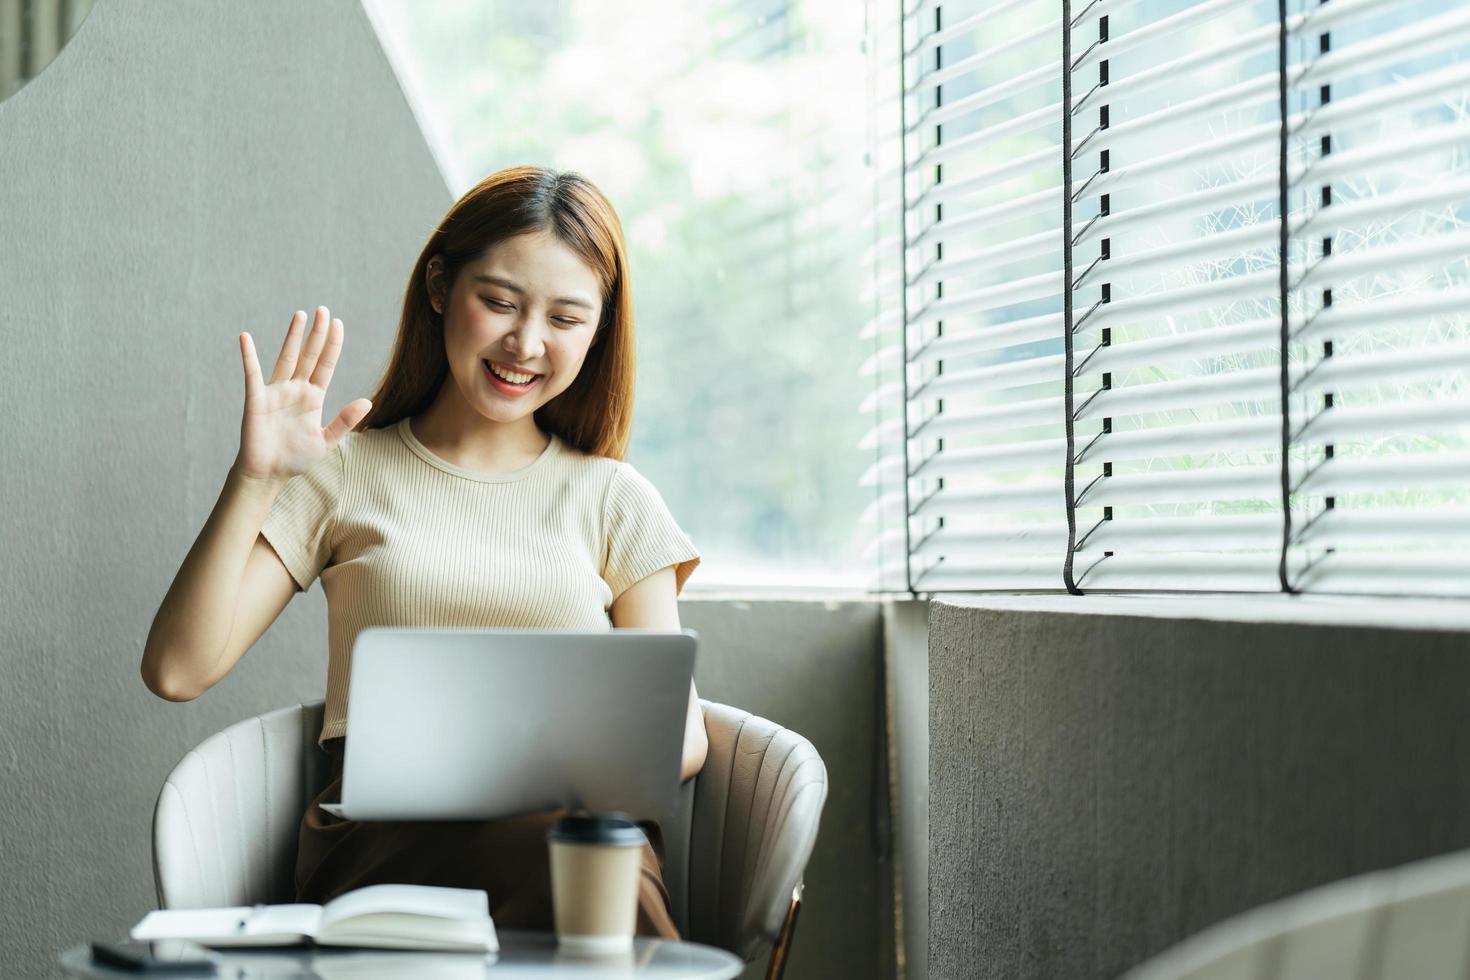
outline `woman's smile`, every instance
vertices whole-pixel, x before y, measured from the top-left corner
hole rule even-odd
[[[506,374],[506,369],[500,367],[492,368],[490,360],[482,360],[483,369],[492,386],[498,391],[509,396],[516,397],[527,393],[539,383],[543,375],[534,375],[525,383],[517,384],[507,380],[496,372],[497,369]]]

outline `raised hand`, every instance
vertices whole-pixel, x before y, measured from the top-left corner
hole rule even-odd
[[[234,468],[243,478],[280,483],[310,468],[368,413],[372,403],[363,397],[348,403],[324,429],[320,422],[326,392],[343,344],[343,326],[340,319],[329,319],[329,309],[318,306],[310,333],[301,341],[307,314],[298,310],[292,317],[269,383],[264,383],[251,336],[247,331],[239,336],[245,379],[245,404],[241,429],[241,444]]]

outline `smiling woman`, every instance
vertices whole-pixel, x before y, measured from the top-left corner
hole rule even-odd
[[[410,279],[397,344],[363,427],[379,427],[412,414],[419,438],[446,456],[490,462],[524,459],[546,447],[546,432],[553,432],[583,452],[623,459],[630,433],[633,390],[633,312],[621,226],[612,207],[596,188],[578,175],[523,167],[494,173],[464,195],[426,245]],[[510,374],[535,375],[530,384],[521,387],[495,378],[486,361]]]
[[[621,230],[612,207],[595,187],[575,174],[522,166],[490,175],[455,203],[423,249],[408,281],[395,349],[373,399],[355,399],[324,429],[320,408],[342,345],[343,326],[323,306],[303,341],[304,313],[294,316],[269,384],[263,383],[248,334],[241,334],[247,392],[241,451],[220,504],[160,608],[145,651],[142,675],[152,690],[170,700],[192,700],[223,678],[297,592],[320,577],[328,600],[329,640],[325,710],[318,742],[336,779],[344,756],[352,642],[368,626],[601,630],[616,627],[679,630],[676,596],[702,559],[651,483],[623,458],[631,426],[633,322]],[[345,891],[375,883],[406,882],[487,889],[497,927],[551,929],[550,876],[544,833],[560,811],[462,823],[452,834],[436,823],[357,822],[334,817],[316,805],[341,791],[333,781],[301,815],[295,883],[298,901],[325,902]],[[639,933],[677,938],[664,881],[661,829],[651,822],[643,856]],[[690,779],[702,768],[709,743],[692,683],[682,742],[682,778]],[[553,713],[555,705],[529,705],[527,711]]]
[[[675,596],[700,559],[652,486],[621,459],[628,436],[632,382],[633,318],[621,229],[610,203],[580,176],[522,166],[489,176],[457,202],[425,246],[409,282],[395,352],[369,412],[337,465],[335,491],[284,490],[261,532],[286,555],[305,526],[290,515],[312,510],[295,501],[341,501],[369,471],[378,487],[401,471],[408,496],[395,507],[334,506],[335,530],[324,543],[332,558],[297,554],[307,576],[335,564],[329,607],[341,596],[344,619],[329,668],[328,705],[320,741],[332,760],[340,761],[348,702],[348,637],[379,619],[403,625],[584,629],[602,626],[679,629]],[[556,813],[479,823],[463,837],[340,820],[311,805],[303,817],[296,879],[299,899],[318,902],[375,880],[486,887],[494,898],[497,924],[550,928],[549,878],[543,832]],[[662,841],[655,823],[644,856],[638,931],[677,937],[662,879]],[[682,777],[696,775],[708,750],[696,691],[691,684]],[[384,562],[383,540],[403,554]],[[430,477],[413,456],[441,471]],[[336,798],[330,786],[317,801]]]
[[[498,457],[532,457],[545,447],[545,436],[536,427],[534,413],[574,383],[597,335],[603,288],[586,262],[550,231],[528,231],[494,243],[477,259],[470,260],[450,288],[441,255],[430,258],[426,269],[430,302],[444,323],[444,348],[454,385],[442,385],[434,402],[415,420],[418,438],[447,456],[479,461],[492,470]],[[563,297],[563,291],[576,291],[582,297]]]
[[[547,441],[535,426],[533,413],[572,386],[598,333],[603,288],[598,276],[581,256],[550,231],[532,229],[491,244],[482,255],[467,262],[450,287],[442,255],[433,255],[425,267],[430,303],[443,320],[445,354],[457,384],[442,386],[434,402],[417,418],[416,431],[425,444],[440,447],[441,455],[483,461],[479,464],[493,469],[498,453],[507,453],[511,461],[539,453]]]

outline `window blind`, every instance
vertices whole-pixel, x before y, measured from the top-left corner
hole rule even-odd
[[[869,315],[859,339],[872,350],[859,372],[873,384],[859,408],[871,424],[859,447],[874,460],[859,482],[875,494],[859,520],[859,534],[871,542],[861,555],[872,574],[869,591],[896,592],[909,591],[909,501],[904,471],[907,410],[904,312],[901,285],[904,277],[903,124],[904,59],[898,44],[902,20],[898,4],[868,4],[865,43],[869,76],[867,150],[868,171],[874,175],[872,207],[866,229],[866,290],[862,297]]]
[[[874,240],[873,343],[869,484],[875,489],[879,590],[1005,589],[1370,591],[1460,595],[1470,590],[1462,541],[1470,533],[1466,297],[1470,11],[1432,0],[1194,0],[991,1],[912,4],[872,27],[897,35],[897,174],[873,167],[878,192],[897,198]],[[881,111],[872,140],[886,140]]]
[[[1309,13],[1295,37],[1304,70],[1303,111],[1316,121],[1288,138],[1305,146],[1315,164],[1297,181],[1308,210],[1296,231],[1307,253],[1307,265],[1295,287],[1302,294],[1302,323],[1294,324],[1285,357],[1289,378],[1291,508],[1285,570],[1289,587],[1306,591],[1470,595],[1470,444],[1470,274],[1470,117],[1470,9],[1459,3],[1333,1]]]

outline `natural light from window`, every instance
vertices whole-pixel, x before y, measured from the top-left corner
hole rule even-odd
[[[524,162],[574,170],[597,182],[618,209],[627,236],[639,335],[639,371],[630,461],[654,483],[705,559],[685,590],[830,588],[860,589],[868,579],[861,556],[871,534],[858,520],[872,493],[858,481],[871,456],[858,449],[866,422],[856,410],[866,391],[858,370],[867,351],[853,341],[863,321],[861,228],[872,202],[871,177],[864,164],[866,93],[863,4],[770,1],[717,3],[655,2],[616,5],[580,0],[411,3],[407,0],[370,0],[369,9],[455,195],[489,172]]]

